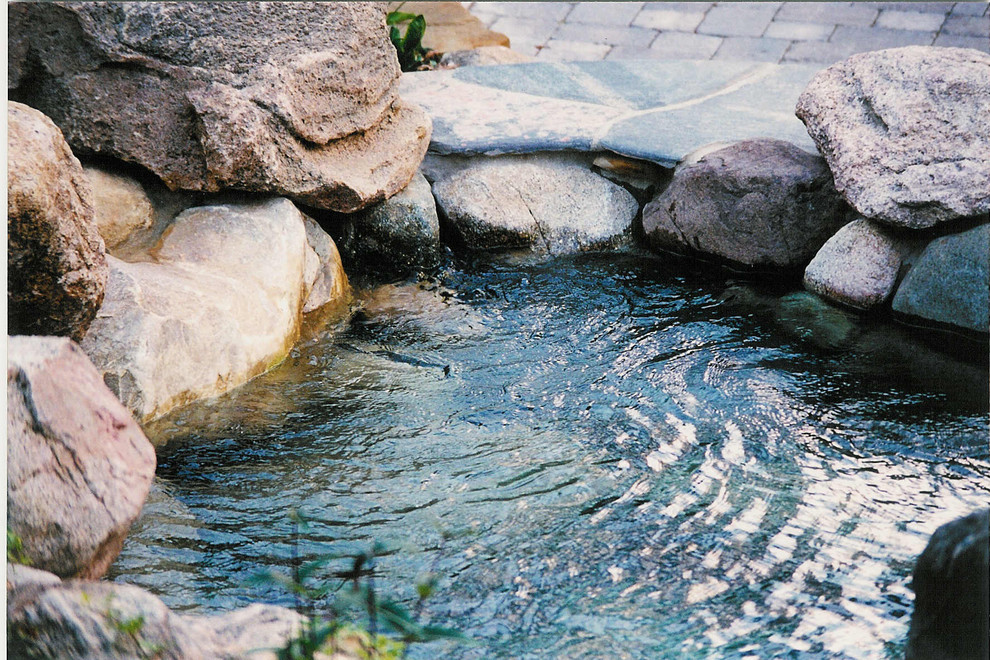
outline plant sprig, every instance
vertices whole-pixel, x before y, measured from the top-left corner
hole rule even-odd
[[[279,660],[312,660],[317,653],[342,646],[353,647],[359,656],[374,660],[401,658],[410,644],[444,639],[468,641],[462,633],[450,628],[420,624],[419,619],[426,601],[436,590],[436,578],[432,576],[416,585],[417,599],[413,613],[393,599],[380,597],[375,587],[374,574],[375,560],[389,551],[385,545],[375,541],[368,550],[352,555],[324,555],[313,561],[301,562],[299,552],[302,532],[310,530],[308,519],[294,509],[288,514],[294,525],[291,575],[270,569],[259,572],[248,580],[249,584],[260,586],[276,585],[291,595],[296,603],[296,610],[305,617],[302,627],[281,649],[275,650]],[[345,621],[349,612],[361,612],[366,619],[366,629]],[[319,605],[329,600],[326,617],[319,610]],[[343,568],[333,571],[333,564],[348,560]],[[395,637],[379,633],[380,627]]]
[[[427,28],[425,16],[406,12],[394,11],[387,14],[386,23],[390,28],[389,37],[396,50],[401,70],[405,72],[418,70],[428,60],[431,53],[421,44]],[[404,36],[396,25],[409,21]]]

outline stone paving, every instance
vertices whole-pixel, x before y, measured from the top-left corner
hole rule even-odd
[[[910,45],[927,45],[973,48],[990,53],[990,2],[581,2],[465,2],[465,6],[489,28],[509,36],[512,49],[545,60],[692,59],[831,64],[858,52]]]
[[[815,154],[816,148],[794,110],[798,97],[821,65],[748,62],[670,61],[539,62],[404,74],[400,87],[402,97],[423,107],[434,121],[430,149],[433,153],[456,155],[523,153],[563,151],[591,153],[606,151],[667,166],[674,165],[702,146],[766,136],[786,140]]]

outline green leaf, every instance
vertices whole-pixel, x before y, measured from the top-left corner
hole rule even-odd
[[[424,16],[418,15],[410,24],[405,35],[403,47],[408,56],[412,57],[419,53],[422,49],[421,43],[426,29],[426,22]]]
[[[387,15],[386,24],[390,26],[407,21],[416,19],[418,15],[405,12],[395,12],[391,12]]]
[[[421,600],[425,600],[432,596],[435,591],[437,580],[435,576],[431,576],[416,585],[417,595]]]
[[[464,641],[470,640],[461,632],[454,629],[437,626],[423,626],[421,629],[422,638],[418,641],[431,641],[443,639],[452,639]]]

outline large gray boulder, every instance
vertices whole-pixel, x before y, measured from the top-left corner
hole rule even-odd
[[[805,269],[803,281],[805,288],[829,300],[862,310],[869,310],[877,307],[887,301],[893,293],[903,264],[911,252],[911,240],[895,235],[887,228],[864,219],[857,219],[842,228],[825,243]]]
[[[990,224],[984,224],[963,232],[936,238],[925,248],[900,285],[892,301],[893,311],[919,320],[954,326],[982,333],[990,333],[990,242]]]
[[[977,50],[912,46],[858,54],[817,74],[798,100],[797,112],[834,173],[836,187],[862,216],[898,226],[922,229],[957,218],[990,213],[990,58],[989,54]]]
[[[354,264],[352,268],[381,277],[402,278],[421,271],[427,271],[437,266],[441,256],[440,228],[436,205],[429,182],[418,172],[405,189],[387,200],[348,217],[342,229],[339,244],[349,263]]]
[[[420,109],[403,103],[396,94],[400,70],[384,24],[386,5],[377,3],[312,2],[18,3],[8,7],[10,45],[8,79],[10,96],[49,113],[76,151],[112,156],[138,164],[155,173],[173,189],[213,191],[229,188],[283,195],[317,207],[349,212],[399,192],[414,174],[429,143],[430,120]]]
[[[18,103],[8,102],[8,140],[7,144],[8,174],[8,239],[7,250],[8,292],[8,331],[16,334],[57,335],[81,339],[102,302],[108,272],[105,257],[105,248],[94,220],[94,208],[89,184],[78,161],[70,150],[57,126],[40,112]]]
[[[907,660],[964,660],[988,657],[990,649],[990,541],[990,509],[984,509],[948,523],[938,528],[917,560],[911,585],[916,595],[905,656]]]
[[[644,207],[643,228],[649,244],[660,250],[714,257],[745,268],[778,270],[803,267],[847,219],[846,207],[832,185],[832,178],[824,160],[787,142],[771,139],[756,139],[736,143],[687,160],[678,167],[669,186]]]
[[[555,255],[612,247],[629,234],[638,206],[634,196],[623,188],[592,172],[582,160],[562,155],[540,155],[475,158],[462,168],[450,171],[434,181],[433,190],[439,210],[459,240],[470,250],[487,250],[528,247],[537,252]]]
[[[154,449],[134,420],[103,383],[100,375],[77,345],[67,338],[17,336],[8,338],[7,389],[7,526],[22,539],[25,553],[34,565],[64,577],[96,578],[102,576],[118,554],[132,523],[139,515],[150,488],[156,465]]]
[[[159,598],[135,586],[105,582],[61,581],[51,574],[11,564],[8,568],[7,596],[8,653],[15,658],[40,657],[76,660],[99,658],[143,658],[163,660],[275,660],[273,649],[283,647],[290,637],[298,633],[303,617],[292,610],[272,605],[255,604],[220,616],[202,617],[183,615],[171,612]],[[334,654],[333,660],[349,659],[357,656]],[[325,660],[327,655],[317,654]]]
[[[220,394],[271,368],[282,361],[299,336],[302,316],[311,295],[347,296],[348,288],[334,247],[319,247],[325,256],[321,259],[308,240],[305,218],[290,201],[280,198],[253,203],[213,205],[189,209],[179,214],[146,260],[129,262],[112,257],[105,301],[81,345],[122,402],[142,421],[156,417],[183,403]],[[338,280],[320,284],[320,277],[333,279],[339,274]],[[336,258],[336,264],[323,261]]]

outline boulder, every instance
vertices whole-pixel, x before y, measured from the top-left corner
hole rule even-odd
[[[904,278],[892,301],[893,310],[900,314],[939,324],[946,324],[981,333],[990,333],[990,224],[984,224],[963,232],[939,237],[928,244]]]
[[[105,257],[105,248],[94,221],[94,209],[89,185],[79,161],[74,157],[57,126],[40,112],[18,103],[8,101],[8,233],[7,256],[8,284],[8,332],[22,334],[70,336],[78,340],[84,335],[102,301],[108,272]]]
[[[654,248],[681,253],[713,256],[748,269],[791,269],[805,266],[819,249],[847,220],[847,209],[833,187],[831,175],[823,159],[781,140],[758,139],[741,142],[688,158],[676,170],[669,186],[644,207],[643,226],[647,240]]]
[[[916,596],[905,656],[907,660],[958,660],[989,657],[988,645],[990,613],[990,509],[984,509],[941,526],[935,531],[916,563],[911,584]]]
[[[111,256],[106,300],[81,345],[113,391],[140,421],[148,420],[186,402],[222,393],[279,364],[299,336],[302,313],[310,296],[321,289],[319,277],[329,275],[329,291],[347,291],[343,278],[335,278],[340,265],[323,267],[309,244],[303,216],[289,200],[278,198],[254,203],[226,204],[193,208],[180,213],[150,254],[153,260],[126,262]]]
[[[857,219],[842,228],[826,242],[805,269],[804,278],[804,287],[828,300],[863,310],[870,310],[887,301],[894,291],[905,258],[910,252],[910,240],[892,234],[887,228],[864,219]]]
[[[156,174],[171,188],[208,192],[229,188],[287,196],[312,206],[348,212],[385,198],[402,189],[415,172],[429,143],[430,120],[420,109],[401,102],[396,93],[400,71],[384,25],[385,6],[374,3],[312,2],[166,3],[24,3],[9,7],[10,63],[7,82],[11,97],[48,112],[77,151],[116,157],[140,165]]]
[[[139,515],[153,479],[156,461],[154,449],[134,420],[104,384],[99,373],[75,343],[66,338],[17,336],[8,338],[7,405],[7,527],[21,538],[26,556],[35,566],[65,577],[95,578],[103,575],[119,553],[130,526]]]
[[[385,201],[348,217],[341,232],[340,245],[349,262],[355,264],[352,269],[389,278],[402,278],[418,272],[433,269],[439,264],[441,252],[440,229],[436,205],[429,182],[419,172],[404,190]]]
[[[255,604],[220,616],[202,617],[183,615],[171,612],[159,598],[135,586],[105,582],[61,581],[49,574],[19,566],[9,566],[7,599],[8,651],[11,657],[42,657],[72,659],[107,658],[149,658],[183,660],[245,659],[275,660],[273,649],[281,647],[299,628],[304,617],[291,610],[273,605]],[[336,653],[334,660],[356,657]],[[327,655],[317,654],[325,660]]]
[[[469,250],[483,250],[528,247],[537,252],[554,255],[613,247],[629,234],[639,207],[634,197],[625,189],[590,171],[586,162],[574,156],[537,154],[475,159],[466,166],[434,180],[433,190],[439,210],[454,234]]]
[[[804,123],[833,172],[836,187],[862,216],[897,226],[923,229],[952,219],[990,213],[990,121],[986,115],[990,100],[990,54],[970,49],[912,46],[858,54],[815,75],[797,102],[797,115]]]
[[[136,231],[150,228],[154,222],[154,210],[151,200],[137,181],[101,168],[91,166],[83,168],[92,190],[96,224],[107,249],[111,251],[123,242]]]

